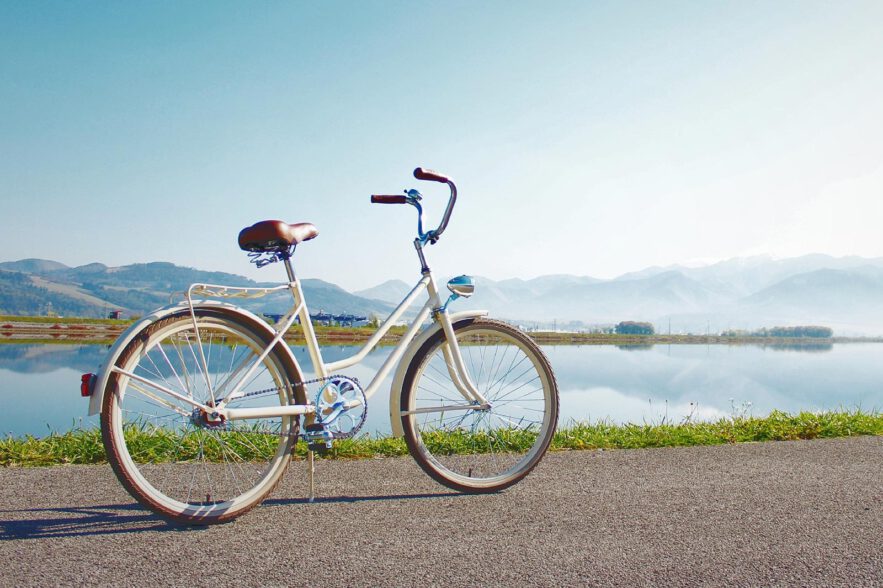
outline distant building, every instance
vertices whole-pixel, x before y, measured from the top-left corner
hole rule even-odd
[[[122,319],[123,317],[123,311],[121,310],[111,310],[108,314],[108,319]]]
[[[351,314],[336,314],[326,313],[321,310],[319,312],[310,315],[312,322],[317,325],[328,326],[365,326],[368,322],[368,318],[364,316],[359,316]]]

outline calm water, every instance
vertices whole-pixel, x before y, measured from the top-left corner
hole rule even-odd
[[[883,409],[883,343],[838,344],[813,350],[776,349],[751,346],[727,346],[659,345],[648,348],[618,348],[614,346],[557,346],[544,348],[556,371],[561,395],[561,421],[610,419],[613,423],[679,421],[689,416],[695,419],[714,419],[744,412],[760,417],[775,409],[788,411],[862,408],[866,410]],[[96,370],[107,349],[103,346],[27,345],[0,344],[0,433],[44,435],[51,430],[64,431],[74,426],[95,426],[97,420],[85,417],[88,401],[79,397],[79,374]],[[388,382],[370,401],[365,432],[388,432]],[[391,350],[385,347],[369,355],[362,366],[345,371],[366,385]],[[323,350],[326,361],[333,361],[355,353],[356,347],[331,347]],[[304,367],[310,364],[304,348],[296,348],[295,352]]]

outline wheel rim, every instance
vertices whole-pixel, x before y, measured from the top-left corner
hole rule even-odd
[[[235,513],[260,501],[284,473],[297,421],[291,417],[236,421],[219,426],[210,426],[196,415],[188,404],[159,393],[150,386],[121,375],[111,408],[111,433],[115,455],[137,497],[155,509],[188,517],[209,519]],[[210,398],[209,385],[217,398],[237,382],[263,350],[264,342],[246,328],[231,322],[201,318],[198,322],[202,354],[189,315],[183,319],[154,331],[124,360],[123,369],[204,403]],[[248,380],[243,392],[274,389],[277,393],[234,400],[227,405],[232,408],[289,403],[290,394],[284,369],[272,352]]]
[[[532,345],[501,328],[478,325],[457,330],[457,336],[466,369],[476,387],[492,406],[489,410],[447,411],[408,415],[407,420],[419,453],[433,470],[452,483],[471,488],[494,488],[508,484],[526,474],[536,463],[547,447],[557,419],[557,405],[554,398],[552,378]],[[466,403],[451,379],[444,359],[443,340],[439,340],[424,357],[413,378],[407,409],[412,411]]]

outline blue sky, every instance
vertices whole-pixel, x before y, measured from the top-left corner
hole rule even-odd
[[[111,265],[158,260],[273,280],[277,268],[253,271],[235,244],[239,228],[265,218],[315,222],[321,236],[299,249],[296,259],[301,276],[323,278],[350,288],[368,287],[390,278],[416,278],[411,209],[369,205],[368,195],[416,186],[409,173],[417,164],[440,169],[457,179],[461,194],[448,231],[429,259],[442,274],[466,273],[501,278],[563,273],[608,277],[647,266],[761,254],[789,256],[812,252],[883,256],[883,47],[879,33],[883,2],[395,2],[0,3],[0,259],[47,258],[74,265],[98,261]],[[423,184],[430,215],[444,206],[444,188]]]

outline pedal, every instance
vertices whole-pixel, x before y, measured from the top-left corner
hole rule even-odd
[[[332,432],[326,429],[324,425],[320,423],[313,423],[304,426],[304,438],[310,451],[325,453],[333,447],[333,441],[334,437]]]

